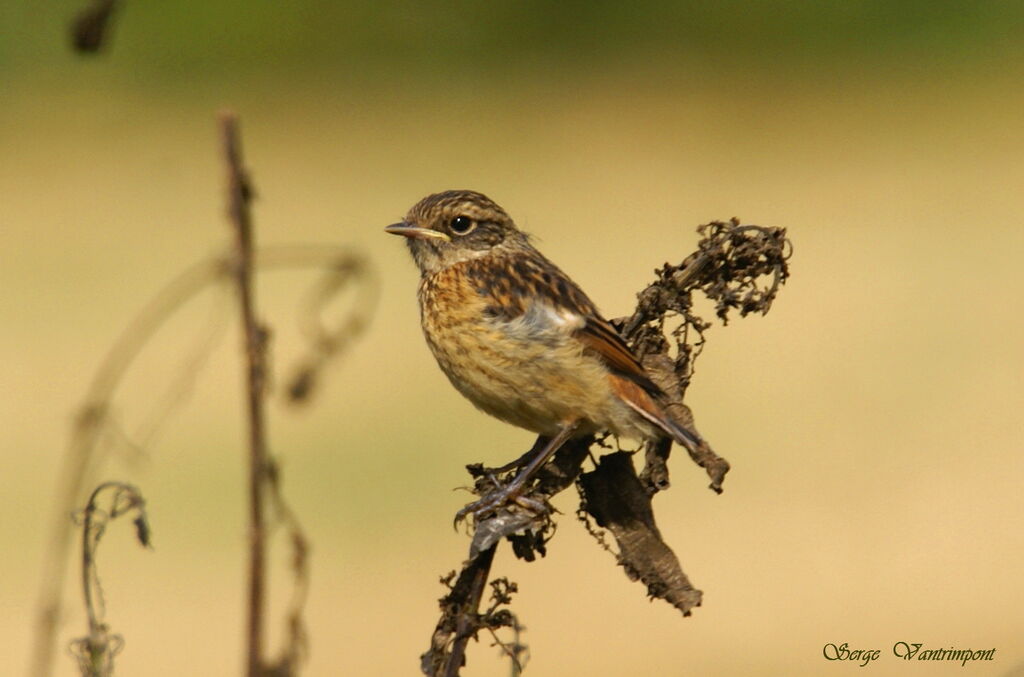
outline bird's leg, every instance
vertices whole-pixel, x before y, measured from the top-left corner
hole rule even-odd
[[[469,504],[458,512],[455,519],[456,524],[471,513],[476,514],[489,510],[509,501],[519,501],[521,493],[526,484],[564,443],[572,437],[580,425],[580,421],[573,421],[563,425],[557,434],[550,439],[542,438],[534,446],[526,456],[533,455],[509,484],[485,495],[479,500]],[[536,502],[523,499],[529,507],[536,507]],[[513,463],[513,467],[521,464],[522,458]],[[537,452],[542,440],[546,442]]]
[[[498,467],[482,467],[476,466],[480,474],[492,476],[496,476],[524,466],[537,454],[542,451],[552,438],[544,436],[539,436],[531,448],[518,458],[508,463]]]

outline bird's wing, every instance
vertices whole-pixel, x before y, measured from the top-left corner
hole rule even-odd
[[[586,317],[586,324],[575,332],[576,337],[581,340],[588,350],[599,357],[611,370],[637,384],[650,394],[659,397],[663,396],[662,390],[653,383],[640,363],[621,337],[610,324],[596,313]]]
[[[640,363],[613,326],[601,316],[595,305],[577,285],[552,263],[538,253],[531,256],[521,255],[506,260],[499,266],[470,266],[469,273],[479,293],[486,295],[488,304],[484,312],[508,321],[519,320],[530,326],[554,327],[569,332],[582,343],[586,351],[598,357],[612,372],[630,380],[655,397],[664,397],[663,391],[653,383]]]

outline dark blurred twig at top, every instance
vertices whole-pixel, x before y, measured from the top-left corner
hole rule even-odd
[[[77,52],[85,54],[97,53],[108,43],[113,17],[118,5],[117,0],[92,0],[89,5],[82,9],[75,17],[71,26],[71,33],[72,45]]]

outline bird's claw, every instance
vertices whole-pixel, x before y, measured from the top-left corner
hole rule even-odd
[[[494,477],[490,477],[497,488],[493,491],[486,494],[478,500],[468,504],[457,512],[454,519],[454,525],[456,529],[463,520],[472,515],[475,521],[479,521],[487,514],[495,511],[499,508],[513,503],[518,506],[537,515],[544,515],[550,510],[544,501],[522,495],[522,488],[513,485],[501,486]]]

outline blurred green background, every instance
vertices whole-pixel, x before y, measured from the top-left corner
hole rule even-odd
[[[690,253],[697,223],[728,218],[788,228],[795,245],[793,276],[770,315],[713,329],[689,396],[701,430],[733,465],[724,496],[712,495],[700,470],[676,456],[672,490],[656,500],[660,527],[706,601],[688,620],[661,602],[652,605],[572,519],[573,502],[564,495],[562,525],[546,559],[526,566],[502,554],[494,571],[520,582],[516,603],[533,656],[527,674],[794,675],[846,669],[821,657],[826,642],[883,650],[873,674],[929,674],[958,667],[898,662],[890,653],[895,641],[996,650],[996,661],[963,667],[964,674],[1005,675],[1022,669],[1024,521],[1022,438],[1022,212],[1024,208],[1024,4],[995,2],[403,3],[135,3],[120,8],[108,49],[94,57],[72,54],[66,28],[80,4],[0,2],[0,296],[4,434],[0,534],[6,553],[0,582],[0,651],[19,672],[28,661],[32,615],[57,471],[76,407],[100,358],[127,321],[167,279],[228,241],[215,114],[227,106],[241,114],[247,159],[258,191],[256,217],[259,241],[348,243],[372,257],[382,289],[377,318],[367,336],[336,366],[315,405],[299,412],[274,404],[270,428],[286,487],[314,542],[310,674],[413,675],[437,618],[438,579],[465,556],[466,538],[450,530],[450,517],[464,502],[465,462],[502,463],[526,449],[531,436],[476,413],[444,380],[421,340],[415,303],[416,273],[401,243],[380,231],[426,193],[451,188],[481,189],[502,204],[611,316],[624,314],[657,265]],[[233,327],[164,433],[141,457],[109,463],[101,476],[137,482],[149,500],[156,548],[144,553],[117,524],[99,552],[110,624],[128,638],[117,668],[124,675],[239,674],[242,655],[243,470],[238,339]],[[173,372],[207,313],[199,303],[167,327],[125,384],[114,407],[129,429]],[[275,329],[274,364],[286,366],[297,352],[292,309],[304,283],[297,275],[261,279],[260,300]],[[487,640],[470,647],[468,675],[507,675],[507,667]],[[85,632],[80,604],[71,587],[61,645]],[[72,661],[61,653],[58,675],[76,674]]]

